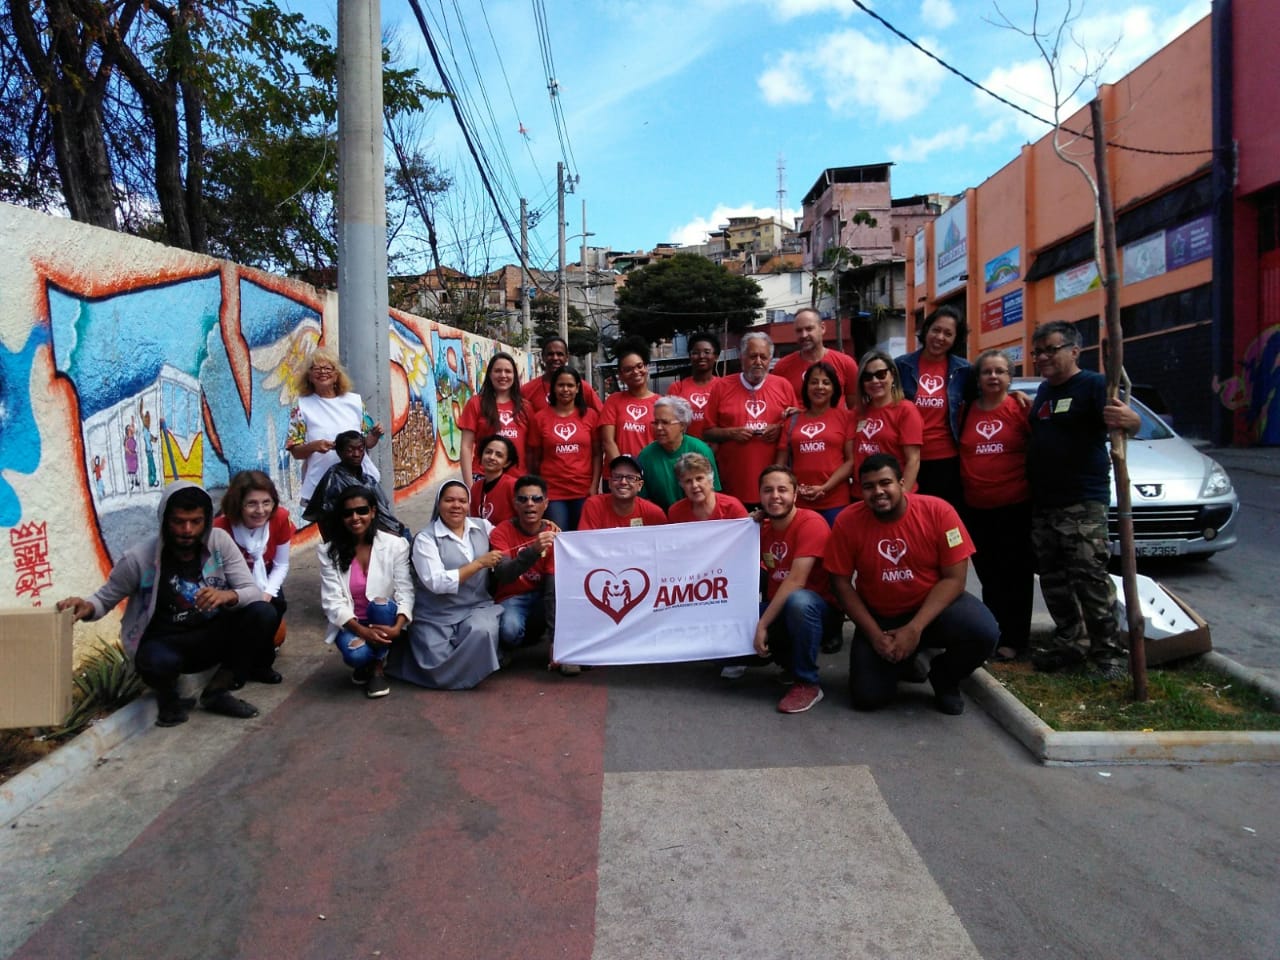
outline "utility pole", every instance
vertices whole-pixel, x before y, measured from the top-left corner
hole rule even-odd
[[[588,235],[586,217],[586,202],[584,198],[581,202],[582,215],[582,232],[580,252],[580,263],[581,289],[583,301],[583,311],[590,319],[594,319],[588,303],[587,241]],[[585,360],[587,368],[584,372],[584,377],[590,384],[592,380],[592,369],[595,365],[595,351],[587,354]],[[597,329],[597,351],[599,348]]]
[[[387,430],[386,438],[369,452],[388,491],[394,491],[394,462],[392,454],[387,262],[380,0],[339,4],[338,43],[338,226],[339,354],[373,418]]]
[[[527,200],[523,196],[520,200],[521,256],[521,281],[522,325],[525,341],[525,348],[529,350],[533,349],[533,336],[531,316],[531,295],[532,279],[528,269],[528,223]]]
[[[568,306],[565,271],[566,247],[565,190],[564,162],[557,162],[558,225],[558,273],[557,280],[559,319],[559,335],[568,345]]]

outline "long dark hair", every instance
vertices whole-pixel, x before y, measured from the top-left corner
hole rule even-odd
[[[583,389],[583,380],[581,374],[571,366],[566,365],[555,372],[551,382],[551,395],[553,408],[557,403],[555,392],[556,383],[562,375],[571,375],[577,385],[577,390],[574,400],[574,405],[580,418],[585,417],[587,410],[587,404]]]
[[[489,361],[479,395],[481,412],[486,421],[495,428],[500,426],[498,403],[496,391],[492,383],[492,366],[499,360],[506,360],[511,364],[514,374],[513,384],[510,392],[514,415],[518,417],[522,413],[523,405],[519,368],[514,357],[506,352],[496,352]]]
[[[832,385],[832,394],[828,405],[833,408],[837,407],[842,395],[840,382],[835,370],[832,366],[823,361],[818,361],[808,367],[804,374],[802,382],[801,399],[805,410],[812,410],[812,405],[808,391],[812,375],[816,372],[821,372],[828,378]]]
[[[347,572],[355,556],[357,546],[361,543],[373,544],[377,531],[377,498],[371,490],[362,486],[353,486],[344,490],[335,504],[329,519],[332,535],[328,548],[329,557],[341,572]],[[362,538],[357,540],[343,522],[342,513],[347,503],[356,499],[364,499],[367,505],[371,507],[370,522]]]

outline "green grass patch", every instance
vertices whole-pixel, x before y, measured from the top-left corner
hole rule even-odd
[[[1239,731],[1280,730],[1280,713],[1275,712],[1268,697],[1255,689],[1191,661],[1148,669],[1148,701],[1140,703],[1132,699],[1132,680],[1105,682],[1093,679],[1083,672],[1036,673],[1029,663],[988,664],[987,670],[1009,691],[1055,731]]]

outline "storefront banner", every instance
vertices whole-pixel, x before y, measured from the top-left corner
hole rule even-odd
[[[981,329],[983,333],[997,331],[1002,327],[1021,322],[1023,318],[1023,291],[1019,289],[981,304]]]
[[[1089,260],[1054,275],[1054,286],[1055,302],[1059,302],[1101,287],[1096,261]]]
[[[913,259],[914,267],[914,283],[920,292],[924,292],[927,281],[927,269],[926,234],[925,229],[921,228],[916,233],[914,237]]]
[[[1020,247],[1016,246],[986,263],[984,268],[985,288],[986,292],[991,292],[997,288],[1015,280],[1020,276]]]
[[[935,295],[940,296],[963,285],[968,270],[966,201],[961,201],[950,208],[934,222],[935,266]]]
[[[581,665],[663,663],[734,657],[752,653],[759,611],[759,526],[752,520],[742,519],[565,533],[558,536],[555,547],[556,626],[553,656],[558,662]]]
[[[1166,257],[1168,269],[1173,270],[1212,256],[1212,220],[1210,216],[1204,216],[1166,231]]]
[[[1165,231],[1160,231],[1123,247],[1123,282],[1127,285],[1155,277],[1166,272],[1166,260]]]

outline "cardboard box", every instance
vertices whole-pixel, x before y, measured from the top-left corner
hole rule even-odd
[[[69,610],[58,614],[52,606],[44,609],[0,610],[0,728],[57,726],[65,719],[73,704],[73,615]]]
[[[1145,637],[1146,661],[1149,667],[1208,652],[1213,648],[1208,623],[1184,601],[1161,583],[1160,587],[1194,625],[1193,629],[1162,637]],[[1122,630],[1124,641],[1128,646],[1128,630]]]

